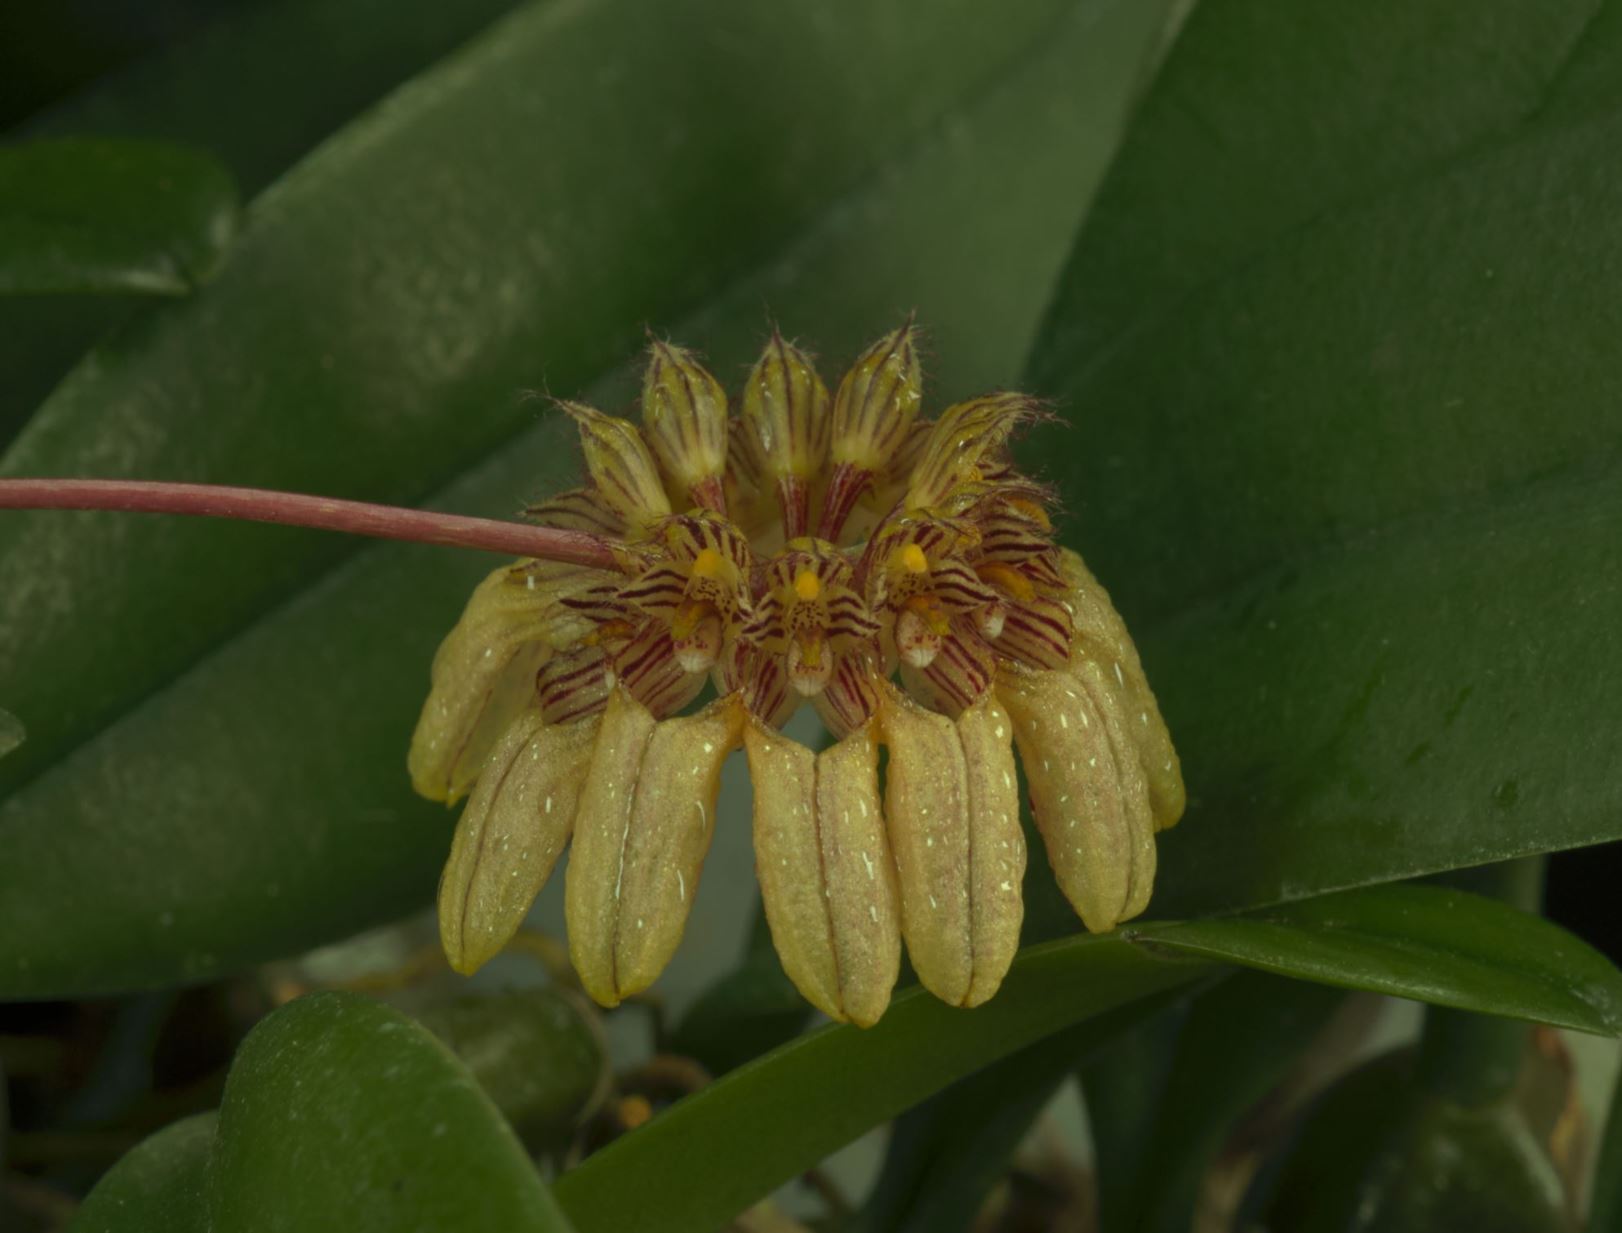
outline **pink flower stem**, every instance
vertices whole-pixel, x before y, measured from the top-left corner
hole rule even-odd
[[[374,537],[473,549],[614,570],[617,566],[610,542],[585,532],[262,489],[204,484],[74,478],[0,479],[0,509],[69,509],[206,516],[291,525]]]

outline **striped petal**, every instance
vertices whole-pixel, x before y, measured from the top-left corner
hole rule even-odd
[[[441,942],[453,970],[469,975],[495,956],[514,935],[550,874],[572,831],[579,794],[597,735],[598,719],[563,725],[548,724],[538,710],[528,710],[512,721],[497,743],[459,821],[437,895]]]
[[[624,690],[615,691],[602,718],[600,735],[584,778],[566,884],[566,912],[571,958],[587,992],[603,1006],[611,1006],[653,984],[678,946],[711,840],[721,764],[739,740],[741,712],[734,699],[723,699],[695,715],[660,722]]]
[[[870,729],[855,731],[820,755],[756,723],[743,734],[754,792],[753,836],[757,870],[767,922],[785,971],[806,999],[833,1019],[869,1026],[883,1014],[900,970],[899,897],[882,816],[877,777],[878,746]]]

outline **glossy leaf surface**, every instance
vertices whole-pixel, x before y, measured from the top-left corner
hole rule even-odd
[[[314,994],[289,1004],[265,1020],[248,1036],[233,1063],[221,1108],[210,1195],[212,1227],[247,1232],[328,1228],[396,1233],[455,1233],[499,1229],[522,1233],[562,1233],[568,1228],[522,1147],[471,1074],[428,1031],[388,1008],[354,995]]]
[[[1184,825],[1164,838],[1156,913],[1188,916],[1622,836],[1622,779],[1613,756],[1622,602],[1622,486],[1616,482],[1622,429],[1613,410],[1622,368],[1613,340],[1622,318],[1613,272],[1622,257],[1622,182],[1608,153],[1622,137],[1622,109],[1599,68],[1618,81],[1622,39],[1595,2],[1497,4],[1490,22],[1445,3],[1277,6],[1245,0],[1197,8],[1176,44],[1084,231],[1032,364],[1033,384],[1066,404],[1077,442],[1052,468],[1076,502],[1072,537],[1132,624],[1183,760],[1192,802]]]
[[[1622,1034],[1622,973],[1604,956],[1558,926],[1492,899],[1435,886],[1392,884],[1333,894],[1240,917],[1127,929],[1134,940],[1182,954],[1235,963],[1286,976],[1613,1036]]]
[[[151,141],[63,139],[19,143],[0,147],[0,295],[90,292],[183,296],[208,279],[221,260],[237,222],[237,191],[226,168],[202,150]]]
[[[113,380],[111,368],[77,378],[7,459],[8,468],[147,469],[378,495],[389,484],[412,493],[493,448],[431,502],[463,511],[507,515],[525,500],[561,488],[576,472],[565,430],[513,391],[543,379],[563,393],[637,352],[644,320],[707,348],[718,372],[735,373],[754,357],[765,303],[789,329],[824,347],[830,366],[913,307],[932,325],[938,400],[1009,381],[1137,74],[1133,55],[1157,29],[1143,5],[995,15],[996,38],[978,38],[972,21],[952,33],[857,146],[841,127],[904,83],[868,84],[835,108],[816,78],[818,122],[750,173],[755,196],[723,194],[750,222],[715,214],[713,181],[689,160],[667,175],[661,89],[603,108],[590,130],[557,139],[591,165],[646,179],[646,194],[573,178],[569,194],[453,184],[438,144],[489,118],[476,146],[491,175],[563,176],[535,150],[536,60],[564,65],[544,88],[563,90],[581,71],[579,40],[612,40],[616,56],[653,55],[662,35],[610,21],[614,5],[524,15],[324,151],[267,197],[196,320],[171,317],[147,325],[118,367],[132,381],[119,400],[83,391]],[[2,702],[30,725],[30,740],[0,765],[21,778],[116,708],[133,708],[0,805],[0,829],[12,858],[0,869],[0,994],[90,991],[198,977],[256,958],[289,952],[428,902],[453,817],[412,797],[402,766],[432,652],[474,583],[490,567],[474,555],[326,539],[266,528],[45,515],[5,522],[19,590],[0,590]],[[378,237],[399,227],[431,236],[448,224],[426,201],[399,202],[400,217],[339,220],[329,201],[389,174],[401,194],[424,175],[479,220],[467,241],[501,268],[417,283],[425,240]],[[190,366],[227,316],[255,371],[279,374],[245,407],[234,392],[185,389],[154,404],[126,364]],[[771,135],[760,127],[768,99],[790,106],[815,75],[773,80],[749,115],[715,103],[719,114],[681,125],[720,144],[704,156],[716,171]],[[268,301],[261,280],[282,244],[315,234],[345,254],[337,268],[312,258],[306,286],[279,271]],[[851,5],[837,40],[904,38],[890,6]],[[706,42],[707,54],[743,56],[768,18],[745,5],[725,10],[738,38]],[[138,450],[69,422],[109,417],[145,423]],[[292,601],[266,610],[312,570],[350,551],[344,564]],[[538,237],[582,234],[558,265],[526,245]],[[94,609],[82,605],[81,555],[100,556]],[[307,295],[344,317],[331,331],[305,319]],[[94,680],[68,610],[112,675]],[[223,406],[230,408],[232,433],[192,430]],[[586,391],[611,406],[628,388],[622,379]],[[377,268],[355,253],[358,236],[385,247]],[[768,188],[793,201],[767,218],[758,209]],[[849,184],[816,152],[839,147]],[[397,273],[386,306],[367,291]]]

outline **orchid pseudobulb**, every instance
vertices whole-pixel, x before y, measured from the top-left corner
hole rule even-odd
[[[783,967],[805,998],[834,1018],[868,1026],[886,1010],[904,944],[923,985],[951,1004],[973,1007],[994,995],[1018,947],[1026,853],[1019,817],[1015,748],[1053,872],[1088,929],[1102,932],[1144,910],[1154,882],[1157,831],[1176,823],[1185,801],[1177,758],[1125,626],[1079,557],[1053,542],[1046,489],[1011,466],[1006,441],[1040,410],[1026,395],[996,392],[921,418],[921,376],[911,324],[882,337],[859,356],[831,396],[806,355],[774,333],[730,417],[722,386],[682,348],[654,342],[643,388],[641,425],[571,402],[561,406],[578,423],[589,482],[527,511],[537,523],[599,535],[613,545],[614,570],[525,559],[495,570],[478,588],[438,653],[408,762],[418,792],[449,803],[469,794],[439,891],[440,932],[452,965],[470,973],[503,948],[569,844],[566,902],[570,952],[586,991],[609,1006],[653,983],[678,945],[711,839],[721,764],[741,746],[754,782],[753,841],[765,912]],[[819,753],[781,734],[783,723],[809,702],[835,741]]]

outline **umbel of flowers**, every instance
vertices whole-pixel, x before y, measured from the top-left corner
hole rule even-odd
[[[451,803],[469,793],[439,890],[444,949],[458,971],[473,972],[509,941],[567,844],[566,914],[571,958],[588,993],[609,1007],[652,984],[677,948],[711,842],[721,765],[741,746],[754,784],[753,842],[765,913],[784,969],[806,998],[833,1018],[871,1025],[887,1007],[904,943],[921,983],[950,1004],[973,1007],[995,994],[1019,945],[1024,865],[1015,747],[1057,882],[1089,930],[1107,931],[1148,904],[1156,866],[1156,831],[1176,822],[1185,802],[1178,761],[1124,624],[1078,555],[1053,543],[1048,491],[1010,465],[1007,439],[1040,408],[1021,393],[989,393],[923,418],[916,336],[910,323],[872,343],[830,394],[807,355],[774,333],[731,411],[725,391],[687,350],[653,342],[637,424],[570,401],[560,405],[578,424],[589,482],[528,510],[535,522],[595,534],[611,544],[615,570],[524,559],[489,574],[440,648],[408,761],[416,791]],[[834,738],[820,753],[781,734],[783,723],[809,702]],[[693,709],[708,684],[715,700]]]

